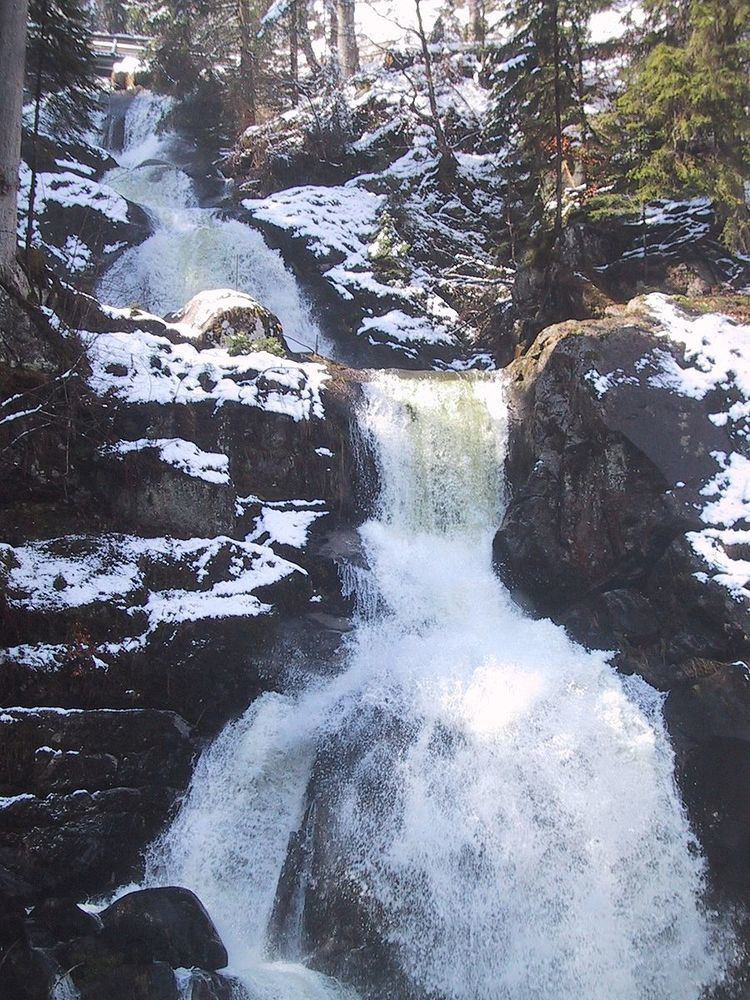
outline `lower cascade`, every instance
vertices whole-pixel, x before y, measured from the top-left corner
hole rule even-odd
[[[374,458],[380,486],[371,519],[359,529],[368,569],[349,567],[343,575],[357,598],[355,628],[347,639],[345,667],[283,693],[263,695],[205,751],[177,820],[150,852],[148,883],[188,885],[204,900],[228,947],[233,970],[259,998],[353,996],[340,978],[370,997],[629,1000],[697,998],[722,979],[728,942],[704,902],[704,865],[675,788],[672,752],[661,717],[661,696],[642,681],[617,675],[604,652],[586,651],[550,622],[525,618],[491,569],[491,538],[502,514],[506,412],[499,375],[407,375],[383,372],[368,383],[358,419],[361,444]]]

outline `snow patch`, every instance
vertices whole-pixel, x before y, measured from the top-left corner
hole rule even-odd
[[[173,438],[169,439],[140,439],[133,441],[121,441],[105,448],[105,453],[123,456],[135,452],[153,450],[157,452],[160,460],[194,478],[198,478],[210,483],[226,485],[230,483],[229,468],[229,459],[225,454],[204,452],[193,443],[182,439]]]

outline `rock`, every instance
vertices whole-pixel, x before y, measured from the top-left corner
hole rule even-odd
[[[645,314],[634,322],[624,318],[563,324],[543,332],[530,351],[508,368],[511,417],[507,466],[512,495],[494,547],[496,564],[522,604],[534,612],[566,622],[582,641],[602,645],[612,643],[652,650],[655,671],[663,664],[662,646],[674,646],[673,660],[686,655],[732,659],[747,649],[742,610],[727,594],[698,582],[694,574],[705,568],[684,539],[686,532],[702,528],[698,489],[715,474],[717,464],[710,453],[733,450],[726,431],[709,420],[717,400],[699,400],[662,389],[639,375],[641,361],[655,349],[682,361],[677,345],[656,334]],[[593,381],[605,375],[613,380],[600,393]],[[678,481],[688,484],[683,490],[669,490]],[[696,602],[704,611],[695,615]]]
[[[736,891],[738,885],[745,892],[750,891],[750,678],[744,665],[701,661],[692,668],[700,675],[675,687],[669,692],[665,705],[665,716],[675,748],[681,787],[700,837],[707,850],[713,873],[722,887]]]
[[[0,712],[0,789],[9,797],[0,813],[0,861],[13,876],[28,884],[20,898],[33,903],[41,895],[99,893],[137,875],[141,851],[165,821],[177,795],[188,781],[195,748],[190,728],[174,713],[142,710],[120,711],[70,711],[42,709],[13,709]]]
[[[47,1000],[52,996],[64,995],[65,987],[71,984],[66,972],[46,949],[33,947],[24,940],[15,943],[3,951],[0,946],[0,961],[2,965],[0,972],[0,996],[9,1000]],[[57,986],[58,990],[56,994],[52,992]]]
[[[57,942],[98,933],[101,924],[97,916],[84,910],[69,899],[52,897],[45,900],[33,907],[29,915],[31,921],[38,926],[49,932]]]
[[[167,964],[160,962],[138,964],[134,963],[117,963],[111,968],[87,974],[85,977],[73,972],[73,979],[82,1000],[180,1000],[180,992],[174,972]]]
[[[204,290],[196,295],[178,312],[167,317],[168,322],[179,327],[183,338],[200,350],[213,347],[225,348],[232,354],[250,353],[254,342],[271,340],[277,344],[280,354],[284,355],[281,324],[277,317],[249,295],[229,289]],[[169,331],[171,338],[179,342],[173,331]]]
[[[237,979],[213,972],[213,973],[195,969],[190,972],[189,979],[182,986],[182,994],[183,1000],[256,1000],[255,995],[251,996],[244,985]]]
[[[270,944],[283,956],[300,955],[312,967],[356,988],[365,998],[408,997],[412,1000],[428,1000],[425,992],[410,980],[399,959],[399,950],[390,931],[388,914],[368,885],[367,875],[359,868],[355,849],[346,840],[337,821],[343,802],[351,808],[350,794],[353,788],[368,801],[399,794],[396,779],[391,787],[367,787],[373,773],[367,764],[374,747],[394,764],[394,775],[401,755],[407,754],[415,732],[385,706],[364,706],[360,715],[349,719],[346,733],[333,736],[318,751],[306,794],[306,808],[300,829],[291,835],[285,862],[278,884],[269,931]]]
[[[117,900],[101,913],[105,934],[115,939],[126,952],[141,959],[167,963],[173,967],[196,967],[212,971],[225,967],[228,963],[227,952],[209,915],[197,897],[190,890],[177,887],[166,887],[140,890],[126,895]]]
[[[27,911],[21,902],[0,892],[0,954],[4,953],[8,947],[23,939],[25,931],[24,926]]]

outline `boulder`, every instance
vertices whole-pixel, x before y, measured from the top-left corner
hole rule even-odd
[[[251,996],[241,982],[233,977],[229,977],[219,973],[193,969],[190,973],[189,979],[182,987],[182,997],[186,1000],[256,1000],[255,995]]]
[[[160,962],[144,963],[118,963],[109,968],[90,973],[85,976],[73,973],[72,978],[82,1000],[180,1000],[181,994],[174,971],[165,963]]]
[[[592,645],[620,644],[650,658],[643,672],[662,687],[670,682],[663,676],[663,647],[670,648],[670,663],[688,655],[730,659],[750,649],[747,642],[745,610],[724,591],[695,577],[706,568],[684,536],[702,528],[700,491],[718,470],[714,454],[735,450],[728,430],[709,419],[721,405],[714,395],[701,399],[674,392],[644,371],[644,360],[655,353],[678,367],[685,364],[679,346],[660,334],[645,311],[586,322],[569,322],[543,331],[529,351],[507,368],[510,420],[507,471],[511,496],[494,547],[496,565],[521,604],[534,613],[551,616],[568,625],[580,640]]]
[[[140,890],[126,895],[117,900],[101,913],[105,934],[116,941],[125,952],[144,961],[165,962],[173,967],[196,967],[212,971],[225,967],[228,963],[227,952],[210,917],[198,898],[188,889],[177,887],[165,887]]]
[[[282,326],[277,317],[248,294],[229,289],[215,289],[202,291],[189,300],[181,310],[167,317],[169,323],[177,329],[182,337],[200,350],[213,347],[223,348],[234,354],[250,353],[254,343],[272,341],[283,356]],[[180,339],[170,330],[170,336],[178,343]],[[269,348],[267,342],[262,348]]]
[[[97,916],[84,910],[70,899],[62,897],[49,897],[33,907],[29,915],[30,921],[50,934],[57,942],[70,940],[74,938],[98,933],[101,924]]]

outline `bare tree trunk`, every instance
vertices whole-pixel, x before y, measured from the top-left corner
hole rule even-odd
[[[23,98],[23,82],[25,58],[25,47],[28,0],[0,0],[0,64],[2,70],[0,84],[0,279],[12,280],[15,270],[15,261],[17,245],[17,215],[18,177],[21,143],[21,117]]]
[[[246,0],[238,0],[237,9],[240,28],[240,84],[241,92],[240,97],[243,125],[254,125],[257,121],[257,103],[254,42],[251,21]]]
[[[455,155],[447,140],[443,127],[439,111],[434,83],[432,60],[424,27],[421,9],[421,0],[414,0],[416,11],[418,30],[425,67],[429,104],[438,148],[445,166],[455,167]]]
[[[562,175],[563,157],[562,140],[562,92],[561,69],[559,11],[558,0],[551,0],[551,10],[553,33],[554,70],[555,140],[555,181],[556,201],[554,231],[556,245],[560,239],[562,232],[562,194],[563,190]]]
[[[339,54],[339,25],[337,0],[325,0],[325,7],[328,17],[328,50],[333,76],[338,77],[340,73]]]
[[[476,43],[484,44],[486,32],[485,19],[484,4],[483,0],[468,0],[469,24],[469,40]]]
[[[337,0],[338,44],[339,61],[342,74],[345,78],[349,78],[359,70],[359,56],[356,33],[355,14],[355,0]]]
[[[309,0],[297,0],[301,5],[299,12],[298,25],[299,41],[309,69],[313,75],[318,75],[321,68],[313,48],[309,27]]]
[[[27,266],[30,262],[30,255],[33,243],[38,166],[38,141],[40,125],[44,63],[47,47],[47,40],[46,31],[49,14],[48,4],[45,3],[40,24],[40,32],[39,43],[37,47],[37,64],[35,68],[34,103],[34,117],[31,144],[30,169],[31,173],[25,237],[25,249]]]
[[[289,8],[289,33],[290,55],[290,71],[292,91],[291,99],[293,107],[297,107],[299,99],[299,0],[291,0]]]

